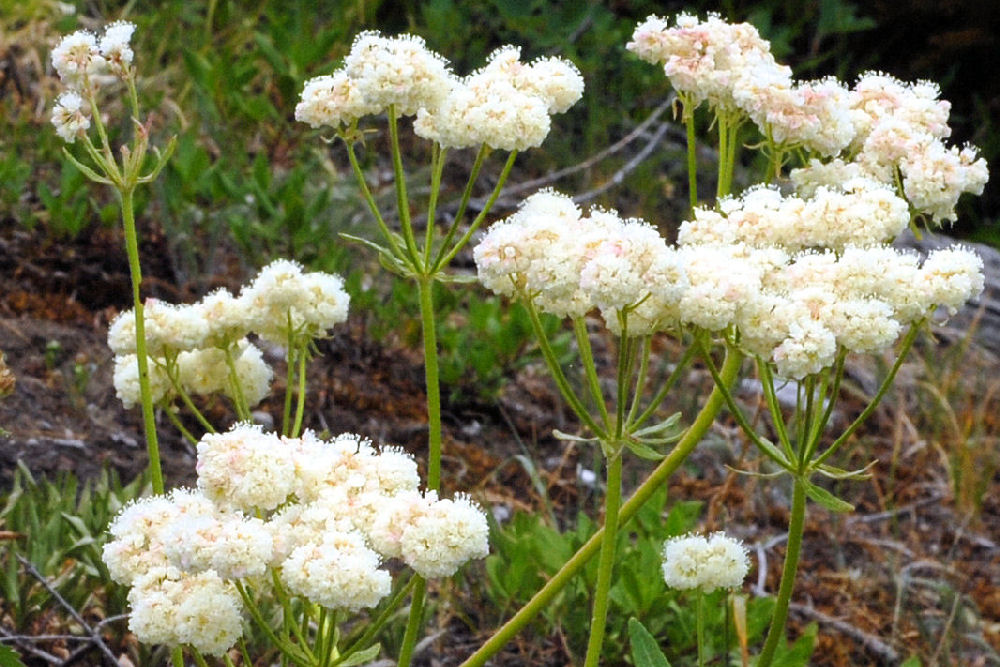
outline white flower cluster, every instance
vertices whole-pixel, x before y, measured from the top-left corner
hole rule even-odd
[[[669,587],[679,590],[699,589],[706,593],[719,589],[730,589],[740,587],[749,570],[749,561],[746,549],[741,542],[719,531],[707,537],[695,534],[689,534],[673,538],[665,542],[662,553],[662,570],[665,581]]]
[[[480,282],[498,294],[529,296],[540,310],[560,316],[579,317],[595,307],[600,308],[609,328],[620,336],[622,316],[628,315],[628,335],[638,335],[667,328],[677,322],[677,302],[684,287],[684,275],[675,253],[653,227],[637,219],[624,220],[612,212],[596,209],[586,218],[569,197],[549,190],[544,190],[527,198],[515,214],[491,226],[474,250]]]
[[[54,69],[68,90],[60,95],[54,107],[51,120],[58,135],[71,144],[90,127],[91,110],[83,96],[107,79],[123,79],[128,75],[134,55],[129,43],[136,26],[130,22],[120,21],[108,25],[103,36],[99,39],[88,31],[78,31],[64,37],[51,53],[51,61]]]
[[[795,81],[788,67],[776,63],[765,40],[749,24],[729,24],[713,13],[704,22],[689,14],[680,14],[672,27],[665,19],[653,15],[637,27],[628,48],[645,61],[662,65],[674,88],[696,104],[706,99],[718,112],[736,112],[750,118],[770,141],[783,148],[804,148],[812,159],[808,167],[793,171],[792,177],[805,195],[819,186],[843,182],[845,172],[879,181],[894,188],[901,182],[900,194],[917,210],[938,223],[955,220],[955,206],[962,193],[981,194],[988,178],[987,164],[972,146],[949,147],[943,142],[951,133],[948,123],[950,103],[939,99],[940,89],[932,82],[905,83],[887,75],[874,72],[863,74],[852,89],[832,77],[811,81]]]
[[[276,260],[267,266],[235,297],[225,289],[214,291],[195,304],[176,305],[150,299],[143,308],[147,353],[151,356],[150,377],[154,401],[169,398],[175,390],[174,380],[188,393],[205,394],[221,392],[233,398],[241,392],[250,406],[256,404],[268,393],[273,373],[258,349],[244,338],[253,332],[263,339],[283,345],[324,336],[329,328],[347,319],[349,298],[338,275],[319,272],[305,272],[299,264],[285,260]],[[128,408],[140,400],[136,352],[135,312],[130,310],[119,315],[109,326],[108,343],[116,355],[115,386],[119,397]],[[232,370],[226,355],[232,356]]]
[[[362,117],[383,112],[392,107],[398,115],[416,115],[415,132],[446,147],[457,148],[487,146],[507,150],[520,150],[539,145],[550,131],[550,114],[564,112],[582,96],[583,80],[573,63],[557,58],[546,58],[527,63],[520,62],[520,49],[510,46],[502,47],[491,55],[486,66],[464,78],[454,76],[444,58],[426,48],[422,39],[411,35],[386,37],[376,32],[363,32],[356,38],[343,66],[331,75],[317,77],[307,81],[295,113],[296,119],[316,127],[349,125]]]
[[[130,587],[131,628],[142,641],[169,644],[190,643],[203,652],[217,655],[225,652],[241,635],[242,602],[234,583],[268,581],[267,572],[272,569],[289,592],[330,608],[352,610],[375,606],[391,589],[391,576],[382,566],[382,558],[400,558],[424,577],[450,576],[464,562],[488,554],[488,528],[484,513],[466,495],[440,501],[434,492],[420,493],[416,461],[399,449],[388,447],[379,451],[359,436],[346,434],[325,442],[309,432],[294,440],[267,433],[257,426],[239,423],[226,433],[206,435],[198,444],[198,489],[176,489],[168,495],[146,498],[127,505],[113,521],[103,557],[114,580]]]
[[[937,251],[924,260],[883,244],[904,228],[909,218],[906,202],[880,183],[858,177],[837,187],[820,186],[812,197],[782,196],[777,189],[755,187],[741,197],[722,200],[717,210],[697,209],[693,220],[681,224],[678,247],[670,247],[650,225],[598,209],[585,218],[569,197],[546,190],[529,197],[515,214],[491,226],[474,250],[480,282],[495,293],[531,299],[538,309],[563,317],[578,317],[597,307],[614,335],[642,335],[686,323],[713,332],[736,328],[743,348],[774,364],[780,377],[801,379],[831,366],[841,351],[875,352],[893,345],[904,326],[930,315],[939,307],[951,313],[983,290],[983,262],[973,251],[960,247]]]

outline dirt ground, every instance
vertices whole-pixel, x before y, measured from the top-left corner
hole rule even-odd
[[[953,492],[954,467],[940,442],[924,438],[914,424],[914,394],[927,375],[916,362],[905,369],[896,392],[873,417],[849,462],[861,467],[878,458],[875,478],[849,487],[856,513],[836,517],[812,505],[791,624],[797,628],[818,620],[821,644],[814,657],[817,665],[899,664],[913,650],[933,659],[923,664],[1000,665],[1000,475],[993,469],[979,507],[972,508]],[[0,226],[0,345],[17,380],[14,394],[0,401],[0,426],[9,433],[0,443],[0,486],[8,486],[18,460],[40,475],[69,470],[86,477],[109,465],[130,479],[146,466],[139,413],[122,408],[111,385],[112,359],[105,342],[108,320],[131,303],[127,266],[118,236],[102,230],[72,243],[51,242],[8,221]],[[509,379],[496,400],[470,399],[444,404],[446,488],[469,491],[491,504],[532,510],[540,501],[524,469],[510,461],[529,442],[553,502],[571,507],[578,460],[550,436],[552,428],[571,429],[547,378],[530,365]],[[419,456],[426,439],[422,366],[415,352],[365,340],[363,321],[355,315],[319,348],[322,354],[313,360],[307,425],[319,431],[361,433],[377,441],[402,445]],[[738,526],[762,570],[754,587],[775,591],[783,557],[788,501],[781,490],[753,478],[735,476],[725,464],[742,463],[747,446],[735,428],[721,420],[691,466],[671,481],[671,497],[708,500],[707,530]],[[196,286],[178,285],[162,240],[153,236],[142,248],[149,294],[175,302],[198,297]],[[194,453],[165,422],[161,446],[168,485],[191,483],[194,473]],[[997,409],[978,433],[986,454],[998,457]],[[497,664],[533,664],[515,643]],[[851,367],[852,386],[864,390],[870,370],[862,362]],[[969,372],[996,373],[996,359],[984,353]],[[211,282],[237,288],[242,277],[230,267]],[[692,372],[692,396],[708,388],[705,373]],[[260,418],[280,414],[281,406],[264,402]],[[205,406],[224,424],[227,407],[218,404]],[[446,653],[435,664],[457,664],[462,655]],[[553,648],[548,664],[561,664],[558,647]],[[742,399],[753,401],[752,384],[745,384]]]

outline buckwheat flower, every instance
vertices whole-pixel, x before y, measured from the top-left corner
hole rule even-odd
[[[579,210],[569,197],[550,191],[542,191],[527,198],[515,214],[491,226],[474,252],[479,278],[485,287],[499,294],[508,295],[523,294],[532,299],[539,310],[563,317],[580,317],[594,306],[586,292],[580,288],[580,274],[591,250],[597,247],[604,237],[606,219],[599,216],[585,219],[579,217]]]
[[[517,89],[510,81],[499,75],[476,73],[454,86],[438,107],[421,109],[414,124],[414,132],[419,136],[436,142],[446,148],[459,148],[478,147],[485,144],[491,148],[509,151],[521,151],[540,145],[549,133],[551,126],[547,102],[540,97]]]
[[[914,133],[926,133],[936,138],[947,138],[951,132],[948,122],[950,103],[939,99],[940,89],[934,82],[922,81],[909,84],[881,72],[866,72],[860,76],[852,91],[853,102],[851,113],[859,141],[863,141],[878,124],[892,117],[911,126]]]
[[[274,373],[272,367],[264,360],[262,351],[248,341],[244,340],[237,345],[234,363],[235,373],[235,380],[244,399],[251,408],[256,405],[270,393]],[[224,389],[224,393],[233,399],[234,388],[227,385]]]
[[[377,113],[380,109],[366,99],[357,82],[341,69],[331,75],[319,76],[306,81],[300,99],[295,108],[294,115],[296,120],[307,123],[314,128],[325,126],[336,128],[350,124],[365,116]]]
[[[128,625],[142,643],[173,645],[189,644],[202,653],[219,656],[225,654],[242,635],[242,601],[234,585],[226,582],[214,570],[195,574],[183,574],[174,578],[148,580],[132,588],[127,597],[132,608]]]
[[[958,246],[932,251],[922,265],[921,272],[928,295],[928,300],[931,304],[945,308],[953,316],[964,303],[979,296],[983,291],[985,282],[983,261],[979,255],[969,248]]]
[[[117,396],[125,409],[129,409],[135,405],[141,403],[141,391],[139,379],[138,361],[136,353],[117,355],[114,360],[113,383]],[[148,371],[150,390],[153,403],[157,403],[171,395],[173,391],[173,386],[167,373],[162,359],[150,358],[148,365]]]
[[[672,538],[664,544],[662,555],[663,560],[662,569],[667,586],[680,590],[698,589],[707,593],[722,588],[736,588],[741,586],[749,570],[747,551],[741,542],[718,531],[708,537],[692,534]]]
[[[403,531],[400,541],[402,559],[420,575],[428,578],[450,576],[456,572],[459,566],[472,559],[485,557],[489,553],[488,536],[488,526],[484,512],[467,496],[459,495],[453,500],[444,499],[431,503],[425,512],[415,517],[413,523]]]
[[[91,32],[80,30],[64,37],[51,53],[51,61],[55,70],[64,84],[71,89],[78,90],[82,88],[89,77],[101,73],[105,67],[106,63],[99,50],[96,37]]]
[[[619,315],[627,311],[628,335],[645,335],[670,325],[679,318],[677,306],[686,283],[686,276],[675,250],[668,248],[664,239],[655,228],[639,220],[621,220],[615,213],[599,211],[591,213],[590,218],[604,217],[602,225],[607,229],[601,242],[590,253],[580,277],[580,287],[601,311],[609,330],[615,335],[622,335]]]
[[[676,17],[674,26],[670,28],[662,18],[652,16],[637,28],[627,48],[649,62],[662,65],[673,87],[696,103],[707,99],[712,106],[732,109],[737,106],[735,91],[740,87],[763,88],[766,84],[753,82],[755,78],[769,81],[790,77],[790,69],[777,64],[770,52],[770,46],[749,23],[729,24],[716,14],[709,14],[705,21],[700,21],[696,16],[684,13]]]
[[[412,456],[400,447],[388,446],[381,448],[374,460],[374,471],[378,481],[378,490],[387,497],[406,491],[412,491],[419,488],[420,480],[416,462]]]
[[[125,21],[117,21],[107,26],[98,46],[101,54],[105,60],[111,72],[117,76],[124,77],[133,61],[134,53],[130,46],[130,40],[136,28],[135,24]]]
[[[760,290],[764,276],[785,263],[787,255],[779,249],[753,248],[743,245],[680,245],[679,252],[690,286],[684,291],[679,304],[680,317],[684,321],[711,331],[719,331],[734,323],[739,308]]]
[[[837,351],[837,346],[835,334],[821,322],[811,317],[807,317],[788,322],[788,335],[773,351],[771,357],[779,377],[797,380],[803,380],[806,376],[815,374],[833,365]]]
[[[198,316],[207,323],[207,332],[203,343],[203,347],[226,347],[229,343],[242,339],[249,332],[245,304],[235,297],[224,287],[211,292],[206,295],[191,308]]]
[[[111,538],[103,547],[102,558],[113,580],[130,587],[136,579],[144,576],[151,571],[165,567],[169,564],[160,535],[161,531],[176,515],[176,507],[166,496],[154,496],[139,499],[126,504],[111,522],[108,528]]]
[[[66,91],[60,95],[53,109],[51,120],[59,137],[69,143],[74,143],[77,138],[83,136],[90,125],[90,112],[89,107],[78,93],[74,91]]]
[[[861,163],[837,158],[825,163],[815,158],[811,158],[806,166],[793,169],[788,173],[797,195],[807,199],[813,197],[820,186],[826,186],[830,188],[838,188],[844,183],[859,178],[867,177],[882,183],[892,182],[884,178],[874,177],[870,171]]]
[[[894,318],[903,323],[910,323],[925,316],[931,304],[928,292],[922,284],[918,255],[910,252],[901,251],[889,246],[846,247],[837,262],[838,277],[836,283],[841,293],[859,295],[870,295],[890,305],[894,311]]]
[[[401,491],[385,498],[379,510],[374,516],[373,520],[363,531],[374,549],[385,558],[402,558],[402,540],[404,532],[413,524],[416,518],[426,513],[431,504],[438,501],[437,492],[432,490],[422,493],[416,489]]]
[[[379,555],[366,546],[362,537],[357,533],[336,533],[327,535],[324,543],[303,545],[295,549],[284,562],[280,571],[281,580],[291,592],[327,608],[353,611],[376,606],[380,600],[391,592],[391,578],[389,572],[380,568],[381,563]]]
[[[255,509],[272,510],[284,501],[293,490],[295,469],[290,449],[275,434],[265,433],[260,426],[244,423],[235,425],[226,433],[204,434],[197,446],[198,458],[196,468],[198,475],[198,488],[220,508],[228,510],[238,509],[250,512]]]
[[[582,96],[584,88],[584,80],[575,64],[563,58],[547,57],[533,61],[530,65],[531,83],[537,95],[546,102],[549,114],[562,113],[566,111],[578,101]]]
[[[246,517],[239,513],[229,512],[195,516],[183,522],[175,521],[166,526],[161,537],[166,555],[173,565],[186,572],[193,573],[212,570],[224,579],[230,580],[263,575],[273,555],[273,538],[261,519],[254,517]]]
[[[907,198],[916,209],[928,215],[937,223],[956,220],[955,207],[961,194],[968,192],[977,195],[981,194],[989,177],[986,159],[978,158],[976,149],[970,146],[959,149],[955,147],[947,148],[938,140],[925,145],[924,150],[911,152],[900,159],[899,165],[903,178],[903,189]]]
[[[242,290],[239,299],[246,309],[248,327],[264,339],[279,344],[288,344],[289,337],[294,339],[323,337],[335,324],[346,321],[350,296],[343,290],[343,280],[337,275],[317,272],[305,273],[297,263],[286,260],[277,260],[262,269],[253,282]]]
[[[245,339],[236,344],[230,352],[233,357],[233,369],[230,369],[225,350],[216,348],[201,349],[182,352],[177,355],[178,380],[186,391],[193,394],[208,395],[215,393],[223,393],[234,400],[238,394],[242,395],[248,406],[254,406],[269,393],[274,370],[264,361],[262,353],[258,348]]]

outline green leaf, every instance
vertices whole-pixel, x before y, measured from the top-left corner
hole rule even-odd
[[[807,496],[817,503],[830,510],[836,512],[850,512],[854,510],[853,505],[835,496],[830,492],[823,488],[813,484],[807,480],[801,480],[805,485],[805,489]]]
[[[578,442],[595,442],[599,439],[595,437],[587,438],[566,433],[554,428],[552,433],[557,439]]]
[[[774,667],[805,667],[810,664],[810,659],[815,647],[815,643],[818,631],[818,627],[816,623],[811,623],[807,627],[802,635],[794,643],[783,650],[780,654],[776,656],[773,663]]]
[[[365,649],[355,652],[342,661],[333,663],[339,667],[351,667],[372,661],[378,656],[381,650],[381,645],[377,643]]]
[[[448,284],[470,284],[478,282],[478,276],[470,274],[456,274],[438,273],[435,277],[437,281]]]
[[[782,452],[772,443],[766,438],[761,437],[754,442],[762,452],[785,470],[792,471],[793,467]]]
[[[0,667],[25,667],[24,663],[19,658],[18,654],[13,651],[10,647],[0,644]]]
[[[917,655],[912,655],[903,662],[899,667],[922,667],[922,662]]]
[[[641,458],[649,460],[662,460],[666,455],[657,451],[648,445],[642,442],[634,440],[626,440],[624,444],[632,453]]]
[[[672,415],[665,420],[656,424],[643,428],[633,433],[634,437],[645,438],[649,436],[656,436],[666,431],[677,427],[682,415],[681,411]]]
[[[832,479],[843,480],[847,479],[854,480],[862,480],[871,478],[872,474],[871,469],[878,463],[876,459],[860,470],[848,471],[825,464],[821,464],[815,468],[818,473]]]
[[[653,637],[641,622],[634,617],[629,619],[628,628],[633,660],[636,667],[671,667],[669,662]]]

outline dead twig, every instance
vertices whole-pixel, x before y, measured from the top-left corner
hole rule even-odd
[[[64,599],[61,595],[35,567],[28,559],[18,554],[18,560],[26,570],[28,574],[38,580],[42,585],[60,604],[84,630],[96,648],[109,660],[111,665],[118,666],[119,662],[100,636],[86,621],[77,610]],[[59,664],[68,664],[68,661],[60,661]]]
[[[789,609],[796,613],[826,625],[857,641],[871,652],[876,654],[889,664],[897,664],[900,659],[899,653],[890,645],[878,637],[866,632],[844,620],[832,617],[810,606],[797,603],[790,603]]]

